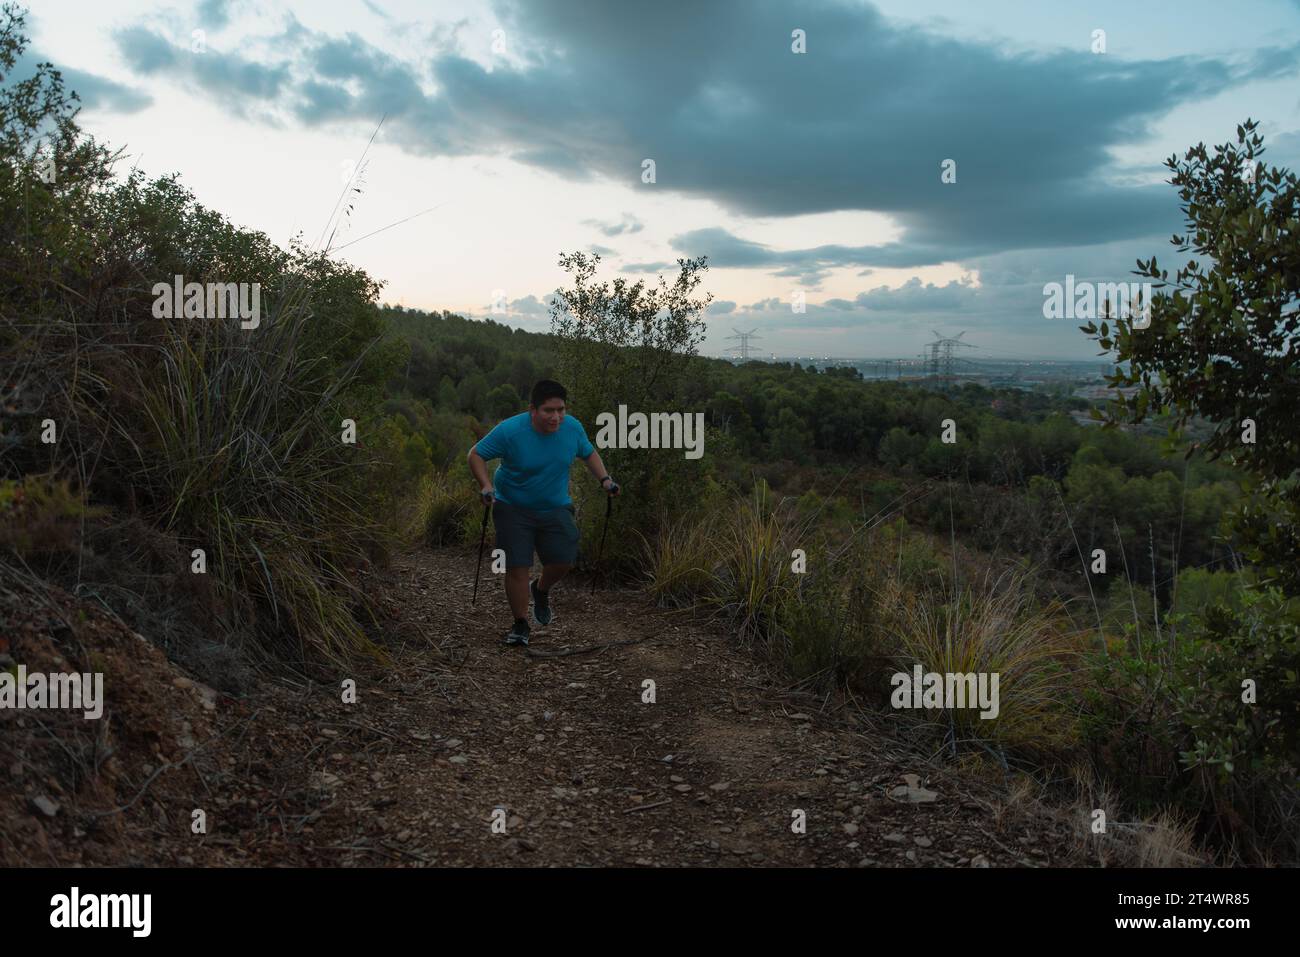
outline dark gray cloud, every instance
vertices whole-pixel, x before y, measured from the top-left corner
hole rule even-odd
[[[509,154],[511,159],[528,165],[543,167],[553,173],[563,173],[565,179],[583,181],[593,179],[593,173],[567,151],[553,145],[519,150]]]
[[[141,111],[153,103],[153,98],[145,92],[92,73],[69,67],[59,67],[64,77],[67,88],[77,93],[84,107],[90,110],[128,114]]]
[[[964,309],[970,306],[978,296],[978,289],[971,284],[954,280],[942,286],[937,286],[932,283],[922,284],[920,277],[913,277],[900,287],[892,288],[883,285],[859,294],[855,299],[855,304],[870,310],[879,311],[931,312]]]
[[[61,73],[66,89],[77,94],[84,109],[127,114],[137,112],[149,106],[154,100],[145,92],[93,73],[52,62],[50,58],[28,48],[16,58],[14,66],[5,79],[5,84],[21,82],[35,74],[38,64],[49,61]]]
[[[1015,249],[1086,244],[1167,233],[1177,226],[1176,195],[1164,184],[1125,186],[1109,180],[1110,149],[1142,139],[1169,111],[1243,83],[1292,76],[1300,69],[1296,48],[1265,48],[1241,60],[1183,56],[1156,61],[1101,57],[1077,50],[1034,55],[937,35],[886,19],[872,6],[820,0],[799,6],[797,20],[776,0],[719,0],[705,5],[679,0],[633,6],[586,0],[499,0],[494,9],[522,69],[503,61],[489,70],[446,47],[422,64],[401,62],[353,34],[333,38],[294,24],[274,45],[207,58],[169,53],[143,27],[118,34],[119,48],[136,69],[192,83],[214,97],[243,100],[245,113],[281,111],[307,127],[347,120],[369,124],[388,114],[387,139],[419,155],[501,154],[570,179],[598,176],[642,188],[709,199],[735,215],[782,216],[840,210],[874,210],[892,214],[904,229],[902,242],[885,246],[819,247],[796,259],[766,251],[772,268],[808,267],[805,278],[833,265],[913,267]],[[791,53],[789,31],[796,25],[808,32],[808,54]],[[657,184],[641,184],[641,161],[649,156],[657,163]],[[940,163],[957,161],[957,183],[941,183]],[[737,241],[728,252],[736,259],[763,255]]]
[[[591,244],[588,248],[589,252],[599,255],[606,258],[617,256],[617,251],[609,247],[597,244]]]
[[[229,0],[200,0],[196,7],[196,14],[199,27],[206,29],[219,30],[227,26],[230,21],[230,14],[233,3]]]
[[[1178,256],[1166,236],[1152,241],[1122,241],[1085,247],[1050,247],[1011,251],[972,259],[966,264],[979,275],[979,283],[954,281],[938,285],[914,277],[895,290],[880,285],[849,298],[806,299],[804,312],[793,312],[791,295],[774,296],[741,306],[728,300],[713,302],[707,312],[719,322],[719,329],[753,327],[764,337],[762,347],[787,355],[819,352],[812,334],[836,338],[827,351],[837,355],[915,356],[936,329],[948,336],[963,332],[976,351],[962,352],[970,358],[1030,358],[1036,356],[1082,359],[1096,359],[1097,346],[1078,330],[1079,321],[1043,319],[1044,283],[1066,281],[1067,273],[1078,282],[1135,282],[1136,261],[1156,254],[1173,273],[1187,256]],[[708,351],[717,352],[730,345],[716,329],[706,344]]]
[[[258,115],[256,111],[283,95],[289,86],[292,69],[286,64],[267,65],[242,56],[224,51],[207,40],[203,52],[173,44],[155,31],[145,27],[136,26],[119,29],[114,35],[119,51],[130,66],[141,74],[164,76],[169,82],[177,80],[192,82],[200,91],[218,98],[226,107],[244,115]],[[324,109],[331,107],[327,89],[312,79],[297,87],[299,95],[315,100]],[[340,116],[351,116],[351,109],[341,109],[335,102],[332,107]]]
[[[812,288],[818,288],[823,280],[830,275],[830,271],[810,264],[791,264],[770,274],[775,277],[792,277],[797,278],[800,284]]]
[[[337,119],[345,119],[351,115],[351,96],[346,89],[338,85],[322,83],[309,79],[301,85],[300,92],[307,109],[311,110],[313,114],[322,117],[333,117]]]
[[[1075,248],[1051,248],[1014,251],[972,259],[968,265],[979,273],[979,283],[954,281],[940,286],[914,277],[899,288],[878,287],[858,293],[853,299],[831,298],[818,302],[807,300],[804,313],[794,313],[790,297],[762,299],[736,309],[729,319],[756,326],[759,332],[794,347],[808,331],[846,333],[846,342],[859,341],[861,354],[879,354],[880,342],[918,344],[930,337],[931,328],[951,334],[967,330],[966,338],[987,356],[1017,354],[1092,357],[1097,347],[1078,330],[1076,320],[1050,320],[1042,317],[1044,283],[1065,281],[1068,273],[1078,282],[1131,282],[1139,279],[1130,272],[1138,259],[1157,254],[1172,272],[1180,262],[1165,238],[1161,242],[1126,241]]]
[[[552,295],[540,300],[537,295],[526,295],[519,299],[512,299],[510,303],[510,315],[530,317],[528,319],[550,319],[550,306]]]
[[[836,336],[836,346],[827,350],[842,355],[913,356],[937,329],[950,336],[965,331],[965,340],[978,349],[971,357],[1000,358],[1052,357],[1095,358],[1097,347],[1078,330],[1078,320],[1049,320],[1042,316],[1045,283],[1064,283],[1068,274],[1078,282],[1110,283],[1140,281],[1132,272],[1137,259],[1157,254],[1172,273],[1181,263],[1165,236],[1155,241],[1131,240],[1073,248],[1056,247],[1012,251],[972,259],[966,264],[979,275],[979,283],[956,280],[938,286],[914,277],[896,289],[877,285],[850,298],[806,299],[803,313],[793,311],[791,294],[764,298],[744,305],[716,300],[710,305],[709,315],[737,328],[753,327],[766,338],[762,346],[783,354],[816,351],[808,334]],[[707,345],[715,353],[729,345],[714,333]]]
[[[776,266],[793,262],[817,262],[798,251],[777,252],[765,245],[740,238],[719,226],[689,231],[670,238],[670,245],[674,250],[690,256],[707,255],[711,266],[734,267]]]
[[[910,268],[946,261],[958,261],[981,252],[980,246],[974,243],[964,244],[918,245],[910,244],[871,245],[855,247],[831,244],[807,248],[782,250],[741,238],[720,227],[708,227],[673,236],[669,242],[674,250],[689,256],[707,255],[711,266],[730,268],[764,268],[781,269],[780,275],[797,275],[831,268],[860,266],[869,263],[879,267]],[[791,267],[803,267],[791,271]]]
[[[1293,74],[1297,68],[1296,50],[1263,50],[1245,64],[1189,56],[1160,61],[1127,61],[1069,52],[1033,56],[931,35],[887,21],[871,7],[824,3],[800,6],[798,25],[808,31],[811,53],[796,56],[789,51],[790,16],[782,4],[743,2],[690,5],[690,31],[659,4],[640,18],[604,5],[545,1],[497,8],[541,51],[529,79],[551,82],[558,94],[552,116],[578,133],[572,148],[605,174],[636,183],[642,156],[657,160],[657,186],[705,196],[742,215],[784,215],[844,209],[871,209],[894,213],[906,228],[905,250],[881,251],[882,265],[917,265],[951,257],[953,248],[996,249],[1098,241],[1165,231],[1177,207],[1167,187],[1116,188],[1104,179],[1110,147],[1131,142],[1173,107],[1247,80]],[[957,184],[940,183],[940,162],[948,157],[958,161]],[[661,49],[673,48],[678,68],[665,78]],[[581,136],[582,129],[615,128],[603,141]],[[581,50],[580,70],[557,56]]]
[[[181,48],[167,40],[155,31],[145,27],[136,26],[119,29],[114,36],[119,52],[131,68],[144,75],[150,75],[172,67],[178,60]]]
[[[550,316],[549,307],[551,295],[542,298],[532,294],[505,302],[505,310],[497,310],[494,303],[484,303],[479,310],[474,310],[462,313],[468,317],[490,320],[533,330],[549,327]]]
[[[643,230],[643,223],[632,214],[624,212],[619,220],[608,223],[593,219],[583,220],[584,225],[590,225],[596,227],[605,235],[611,237],[624,234],[632,234]]]

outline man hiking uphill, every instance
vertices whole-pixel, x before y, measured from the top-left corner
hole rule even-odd
[[[533,386],[529,410],[501,421],[468,452],[470,472],[480,486],[482,501],[492,507],[496,547],[504,551],[506,559],[505,587],[514,623],[504,643],[528,645],[529,625],[526,615],[531,595],[534,619],[542,626],[553,621],[548,595],[576,561],[579,535],[568,490],[570,467],[575,458],[581,459],[611,497],[618,494],[619,486],[606,474],[603,462],[577,419],[565,415],[567,392],[559,382],[543,379]],[[529,580],[535,549],[544,570],[537,583]],[[503,461],[489,482],[486,462],[499,456]]]

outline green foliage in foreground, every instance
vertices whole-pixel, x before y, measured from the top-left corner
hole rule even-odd
[[[1175,429],[1197,414],[1215,426],[1204,447],[1215,456],[1225,455],[1254,478],[1256,495],[1242,504],[1238,518],[1250,561],[1271,566],[1278,585],[1293,596],[1300,590],[1300,444],[1295,439],[1294,415],[1300,404],[1300,379],[1293,364],[1300,331],[1300,180],[1293,172],[1261,163],[1264,146],[1253,120],[1237,126],[1237,140],[1208,150],[1203,143],[1165,161],[1181,197],[1187,232],[1170,240],[1179,253],[1195,254],[1171,275],[1154,258],[1138,262],[1137,274],[1156,281],[1149,328],[1135,327],[1131,317],[1081,327],[1126,365],[1108,380],[1112,385],[1137,387],[1131,396],[1112,400],[1106,417],[1110,423],[1139,422],[1157,413],[1173,412]],[[1247,418],[1255,424],[1254,442],[1242,442]]]
[[[286,250],[206,209],[173,176],[150,181],[137,170],[120,180],[111,174],[112,155],[76,128],[76,103],[56,70],[44,64],[29,78],[0,78],[0,386],[0,475],[12,484],[37,474],[72,483],[80,499],[153,530],[175,542],[168,575],[188,574],[191,551],[201,549],[230,630],[255,634],[260,647],[299,659],[345,658],[358,652],[380,654],[361,624],[368,598],[355,586],[355,571],[380,555],[413,518],[407,503],[431,469],[427,450],[401,419],[388,420],[382,407],[385,385],[407,356],[403,344],[383,341],[384,322],[374,306],[380,287],[364,273],[296,243]],[[180,274],[185,282],[258,283],[261,324],[246,330],[236,318],[155,318],[153,287]],[[0,33],[0,66],[7,75],[25,46],[22,14],[6,7]],[[74,569],[84,543],[54,540]],[[345,419],[356,423],[357,443],[342,441]],[[44,421],[55,423],[57,442],[41,442]],[[11,542],[29,553],[43,543]],[[56,554],[44,570],[59,576]]]
[[[1293,862],[1300,854],[1300,683],[1300,605],[1272,588],[1244,590],[1235,597],[1236,609],[1223,602],[1209,605],[1195,615],[1179,615],[1169,621],[1164,636],[1148,635],[1141,641],[1133,631],[1121,653],[1095,655],[1084,728],[1097,760],[1122,785],[1126,797],[1143,810],[1173,802],[1197,816],[1219,845],[1256,864],[1278,854]]]

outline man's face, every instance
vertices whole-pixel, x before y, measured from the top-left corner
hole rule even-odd
[[[541,406],[532,408],[532,420],[535,428],[546,433],[553,433],[557,431],[564,416],[566,408],[564,400],[559,398],[552,398],[543,402]]]

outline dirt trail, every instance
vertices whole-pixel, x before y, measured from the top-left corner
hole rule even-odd
[[[392,745],[335,772],[339,801],[352,808],[353,834],[335,837],[368,849],[343,853],[338,863],[374,863],[374,851],[445,865],[960,865],[1047,864],[1071,852],[1069,834],[1032,831],[998,837],[990,806],[956,791],[951,781],[912,780],[938,798],[922,804],[891,796],[909,773],[925,774],[923,766],[863,733],[849,717],[815,713],[812,698],[785,694],[781,681],[716,631],[655,609],[637,592],[590,592],[576,577],[555,588],[553,624],[533,627],[532,650],[556,652],[614,640],[638,643],[570,657],[531,657],[521,648],[499,644],[509,622],[501,578],[484,572],[477,607],[470,608],[475,551],[459,548],[412,553],[393,569],[408,598],[401,612],[453,663],[448,672],[409,649],[400,656],[394,688],[369,692],[362,720],[395,736]],[[795,809],[806,812],[806,834],[792,832]],[[492,815],[503,807],[506,833],[492,833]],[[655,703],[643,702],[646,680],[654,681]]]
[[[811,696],[788,693],[781,678],[707,624],[657,610],[637,591],[597,591],[575,577],[554,589],[554,623],[533,628],[532,649],[542,653],[615,640],[635,643],[570,657],[535,657],[500,642],[509,623],[502,580],[484,568],[477,606],[470,606],[476,547],[464,546],[401,556],[374,586],[394,615],[394,667],[356,678],[357,703],[343,704],[339,684],[263,683],[254,695],[217,701],[155,653],[160,683],[195,713],[171,703],[154,753],[178,766],[155,780],[125,755],[119,783],[93,807],[118,807],[145,785],[129,810],[97,827],[88,801],[67,800],[60,819],[46,820],[34,811],[19,834],[26,862],[213,865],[816,866],[1034,866],[1074,863],[1077,844],[1064,820],[1020,803],[1000,813],[995,789],[928,766],[847,707],[824,708]],[[190,833],[193,808],[206,810],[207,834]],[[796,809],[806,813],[806,834],[792,831]],[[655,703],[643,702],[646,680],[654,681]],[[503,809],[504,834],[492,828],[496,808]],[[179,724],[183,747],[168,736]]]

